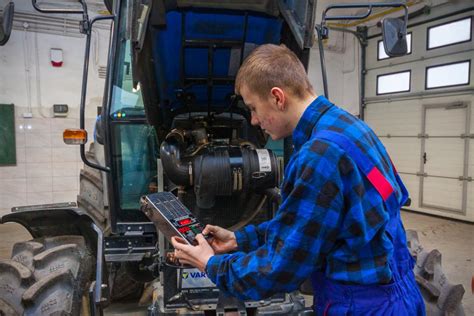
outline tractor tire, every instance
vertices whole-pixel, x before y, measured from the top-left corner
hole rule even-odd
[[[80,172],[80,190],[77,199],[77,205],[81,208],[99,224],[105,236],[109,234],[110,228],[110,223],[109,210],[105,202],[106,198],[105,182],[101,171],[85,165]],[[122,263],[118,269],[112,264],[108,264],[110,297],[111,301],[128,300],[139,298],[143,291],[144,287],[144,283],[133,280],[126,272],[124,265]],[[93,163],[100,164],[97,158],[95,143],[91,143],[89,149],[86,153],[87,159]]]
[[[82,236],[58,236],[56,237],[39,238],[28,241],[15,243],[10,260],[0,260],[0,315],[81,315],[82,298],[93,275],[94,260],[88,249]]]
[[[105,200],[104,179],[101,171],[90,167],[84,164],[84,168],[80,172],[80,187],[79,194],[77,197],[77,205],[84,210],[93,218],[95,222],[99,224],[104,232],[110,229],[109,216],[109,211],[104,202]],[[92,162],[98,164],[96,157],[94,143],[92,143],[86,153],[87,159]]]
[[[446,315],[459,316],[464,316],[465,314],[462,304],[462,300],[465,290],[462,284],[453,284],[449,282],[447,276],[444,274],[441,263],[441,253],[437,250],[426,251],[421,245],[419,241],[417,232],[412,230],[407,230],[407,241],[409,249],[412,255],[416,260],[416,264],[414,270],[416,280],[421,292],[425,303],[427,315],[434,316],[442,316]]]
[[[140,298],[144,290],[144,283],[133,280],[127,272],[126,265],[124,262],[119,264],[113,264],[109,266],[109,286],[111,289],[110,296],[112,302],[121,302],[125,301],[136,300]]]

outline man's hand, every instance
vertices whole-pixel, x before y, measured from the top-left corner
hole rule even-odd
[[[235,233],[233,232],[218,226],[206,225],[202,232],[205,235],[209,234],[212,237],[208,240],[210,245],[217,255],[218,254],[227,253],[232,251],[237,250],[238,247],[235,235]]]
[[[198,234],[196,237],[197,244],[196,246],[192,246],[188,244],[180,237],[172,237],[171,242],[175,250],[175,258],[178,259],[181,264],[187,264],[198,268],[201,272],[205,272],[205,269],[208,261],[214,254],[213,250],[202,234]]]

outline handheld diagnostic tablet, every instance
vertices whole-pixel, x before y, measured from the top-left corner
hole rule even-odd
[[[197,234],[202,233],[203,227],[185,205],[183,205],[171,192],[159,192],[142,197],[141,203],[142,205],[142,210],[155,225],[156,229],[163,233],[166,238],[171,242],[171,237],[176,236],[182,237],[188,244],[192,245],[196,244],[195,238]]]

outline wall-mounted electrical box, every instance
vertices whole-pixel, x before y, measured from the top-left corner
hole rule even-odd
[[[55,104],[54,103],[53,108],[54,117],[66,117],[68,113],[68,105],[66,104]]]

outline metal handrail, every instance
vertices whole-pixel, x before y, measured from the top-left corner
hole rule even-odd
[[[85,129],[85,105],[87,90],[88,70],[89,66],[90,52],[91,40],[92,34],[91,29],[95,22],[103,20],[112,20],[116,17],[113,14],[108,16],[98,16],[91,20],[87,32],[84,62],[83,71],[83,76],[81,96],[80,107],[80,129]],[[80,144],[80,152],[81,158],[84,163],[92,168],[98,169],[107,172],[111,172],[109,167],[96,164],[88,160],[85,154],[85,144]]]
[[[320,56],[321,68],[323,83],[324,94],[326,98],[329,98],[328,86],[327,81],[327,74],[325,65],[324,52],[324,48],[322,42],[322,40],[327,38],[328,32],[328,27],[325,25],[326,21],[335,20],[359,20],[367,18],[372,13],[372,9],[378,7],[403,7],[405,12],[404,16],[405,24],[406,26],[408,23],[408,8],[405,3],[395,2],[388,3],[365,3],[343,4],[337,4],[329,5],[323,12],[322,17],[321,24],[315,26],[317,32],[318,38],[318,44]],[[356,15],[337,15],[327,16],[328,12],[335,9],[346,9],[350,8],[367,8],[367,11],[365,13]]]
[[[406,26],[408,19],[408,8],[405,3],[393,2],[388,3],[367,3],[345,4],[336,4],[328,6],[323,12],[321,25],[325,23],[325,21],[336,20],[357,20],[367,18],[372,13],[372,9],[378,7],[403,7],[405,11],[405,20]],[[367,12],[365,14],[355,15],[343,15],[327,16],[327,14],[330,10],[337,9],[343,9],[352,8],[367,8]]]
[[[81,5],[83,9],[84,10],[66,9],[54,9],[56,8],[43,9],[37,4],[37,0],[32,0],[32,4],[34,8],[38,11],[42,13],[66,14],[82,14],[86,13],[87,15],[87,6],[84,0],[78,0],[78,1]]]

